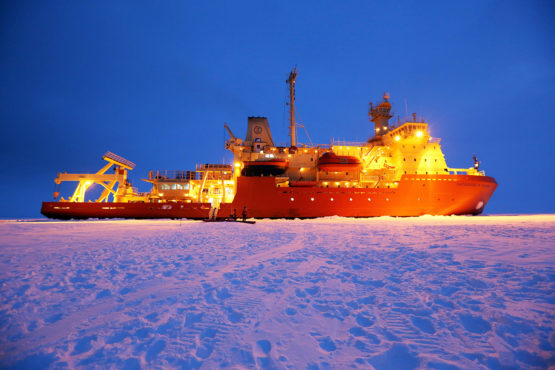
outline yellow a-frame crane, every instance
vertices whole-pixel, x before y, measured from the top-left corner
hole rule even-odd
[[[114,202],[118,202],[125,201],[125,198],[136,196],[131,185],[127,182],[127,170],[131,170],[135,167],[134,163],[108,151],[101,157],[108,163],[95,174],[78,174],[58,173],[54,183],[59,184],[64,181],[77,181],[79,182],[73,194],[68,201],[71,202],[85,202],[85,194],[89,186],[95,183],[101,185],[104,189],[100,197],[94,202],[108,202],[110,194],[113,194]],[[105,172],[113,166],[115,166],[114,174],[106,174]],[[115,183],[118,183],[118,187],[114,190]]]

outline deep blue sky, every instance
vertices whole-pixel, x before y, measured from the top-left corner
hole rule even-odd
[[[193,169],[196,163],[222,163],[225,121],[239,137],[245,134],[247,115],[268,116],[276,142],[287,142],[286,78],[291,67],[298,66],[297,107],[314,143],[329,143],[330,138],[363,142],[372,132],[367,117],[367,103],[379,100],[384,91],[390,91],[395,112],[404,117],[406,108],[427,118],[432,135],[440,138],[450,167],[471,167],[473,153],[477,154],[485,171],[500,183],[487,208],[486,213],[520,213],[555,212],[554,192],[555,42],[555,4],[551,1],[382,1],[203,2],[3,1],[0,5],[0,142],[2,170],[0,217],[37,217],[43,200],[51,200],[56,172],[96,172],[102,165],[101,155],[108,149],[138,164],[130,176],[136,186],[150,169]],[[148,183],[139,187],[148,191]]]

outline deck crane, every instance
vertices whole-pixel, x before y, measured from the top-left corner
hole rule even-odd
[[[72,196],[66,201],[73,202],[85,202],[85,194],[90,185],[94,183],[101,185],[104,189],[100,196],[95,202],[109,202],[109,194],[112,194],[115,202],[125,201],[126,197],[137,195],[130,183],[127,180],[127,171],[131,170],[135,167],[135,163],[108,151],[101,158],[109,163],[107,164],[94,174],[77,174],[59,173],[54,181],[57,185],[65,181],[77,181],[79,182]],[[114,174],[105,174],[113,165],[115,168]],[[115,184],[118,183],[118,187],[114,189]]]

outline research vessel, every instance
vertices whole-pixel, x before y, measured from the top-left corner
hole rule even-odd
[[[389,94],[385,92],[381,102],[369,104],[368,116],[373,125],[371,138],[363,142],[332,141],[325,145],[301,144],[297,142],[297,127],[295,108],[295,85],[297,70],[293,68],[286,82],[289,87],[289,119],[290,145],[275,145],[266,117],[248,117],[245,139],[235,136],[226,123],[225,127],[230,135],[224,146],[233,153],[234,161],[229,164],[201,164],[190,170],[164,170],[150,171],[145,181],[153,185],[149,192],[141,193],[128,182],[127,173],[136,166],[133,162],[107,151],[102,158],[107,162],[96,174],[77,174],[59,173],[55,179],[56,185],[68,181],[77,181],[76,190],[66,200],[55,190],[53,202],[43,202],[41,212],[46,217],[59,219],[112,218],[159,218],[220,219],[245,213],[252,218],[309,218],[329,216],[359,217],[481,214],[497,186],[496,180],[480,170],[478,160],[474,156],[474,165],[467,168],[452,168],[447,165],[438,138],[431,137],[426,122],[415,115],[391,125],[392,111]],[[103,190],[96,200],[86,200],[87,192],[94,183]]]

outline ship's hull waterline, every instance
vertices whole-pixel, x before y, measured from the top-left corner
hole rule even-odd
[[[480,214],[498,185],[492,177],[461,175],[404,175],[396,188],[334,188],[312,187],[277,187],[274,177],[239,177],[237,185],[237,192],[232,203],[221,203],[217,218],[225,218],[234,213],[240,216],[246,206],[247,216],[255,218],[310,218],[331,216],[358,217],[396,216],[403,217],[427,215],[451,215]],[[167,202],[163,203],[108,203],[44,202],[40,212],[47,217],[58,219],[115,218],[149,219],[174,218],[202,219],[209,217],[210,203]]]

